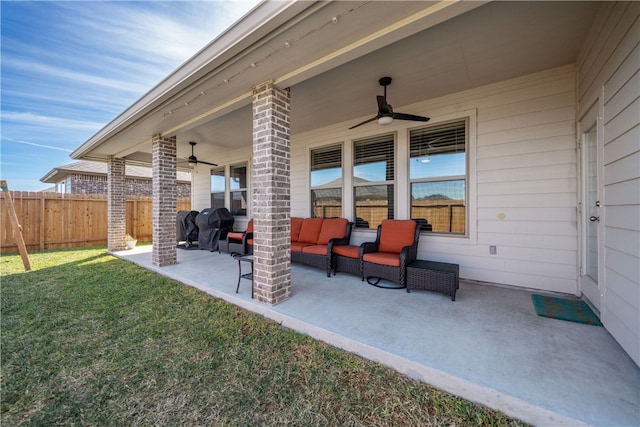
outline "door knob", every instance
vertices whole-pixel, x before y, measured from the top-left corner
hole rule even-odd
[[[601,220],[600,219],[600,218],[595,216],[592,216],[588,219],[593,222]]]

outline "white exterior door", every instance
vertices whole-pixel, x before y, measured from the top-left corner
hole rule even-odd
[[[596,106],[594,106],[580,122],[582,155],[582,207],[579,217],[582,231],[581,248],[581,267],[580,276],[581,292],[599,312],[600,311],[603,293],[601,288],[602,252],[601,200],[601,158],[599,154],[600,148]]]

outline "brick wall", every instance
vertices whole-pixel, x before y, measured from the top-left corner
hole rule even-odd
[[[112,158],[108,164],[108,211],[107,215],[108,219],[108,249],[113,251],[125,249],[126,223],[126,204],[124,190],[124,186],[125,160]]]
[[[177,194],[176,181],[176,137],[153,136],[152,145],[153,195],[152,232],[153,236],[152,259],[153,264],[160,267],[175,264],[177,260],[176,237],[176,198]]]
[[[108,190],[108,181],[107,176],[102,175],[80,174],[72,174],[68,180],[67,192],[78,194],[107,194]],[[125,178],[125,194],[133,196],[152,196],[152,180],[143,178]],[[177,198],[191,198],[191,185],[188,183],[177,183]]]
[[[270,82],[254,88],[253,96],[253,189],[254,245],[254,296],[258,301],[271,305],[277,304],[290,298],[291,294],[290,229],[290,95],[289,90],[278,90]]]
[[[67,189],[68,192],[76,194],[104,194],[108,192],[108,180],[107,176],[102,176],[79,174],[72,174],[70,177],[69,187]]]

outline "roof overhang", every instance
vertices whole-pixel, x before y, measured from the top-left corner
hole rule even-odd
[[[378,77],[391,74],[395,82],[390,87],[390,101],[396,108],[501,80],[573,63],[598,6],[597,2],[388,1],[282,2],[261,3],[72,153],[72,158],[104,161],[113,156],[144,164],[150,164],[150,142],[153,135],[178,136],[178,158],[190,155],[188,141],[197,141],[196,154],[200,159],[215,162],[219,153],[252,143],[251,110],[252,88],[268,80],[282,88],[290,87],[292,99],[292,134],[340,122],[354,121],[375,114],[375,95],[379,94]]]
[[[71,154],[73,159],[106,160],[111,156],[123,157],[136,151],[137,147],[148,144],[153,134],[174,135],[247,106],[251,103],[252,88],[268,80],[282,88],[292,86],[406,37],[471,10],[485,3],[481,1],[350,2],[269,1],[261,3],[108,124]]]
[[[54,184],[62,181],[71,175],[94,176],[108,176],[107,165],[102,162],[82,161],[54,168],[39,180],[44,183],[50,183]],[[127,162],[125,169],[125,177],[129,179],[135,179],[152,180],[152,174],[148,165],[138,165],[133,162]],[[177,182],[184,183],[191,183],[191,172],[184,170],[178,170],[177,175]]]
[[[238,61],[251,46],[263,39],[272,31],[304,10],[309,4],[290,2],[262,2],[234,25],[215,39],[158,84],[78,148],[71,153],[71,158],[91,160],[91,151],[114,138],[127,136],[128,131],[189,89],[194,87],[209,74],[219,72],[227,66]],[[96,160],[105,160],[104,156],[98,155]]]
[[[54,168],[41,178],[40,179],[41,182],[46,183],[56,183],[64,179],[68,174],[67,172],[64,172],[58,169],[59,168]]]

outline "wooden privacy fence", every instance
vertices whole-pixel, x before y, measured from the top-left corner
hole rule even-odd
[[[433,201],[426,201],[422,200],[412,201],[410,214],[413,219],[426,219],[432,226],[432,231],[438,233],[447,233],[464,234],[466,225],[464,200],[440,199]],[[361,203],[356,209],[357,215],[360,219],[368,224],[371,229],[375,229],[383,220],[388,218],[389,213],[388,204],[381,204],[379,200],[375,200],[372,202]],[[332,217],[340,217],[342,214],[342,206],[340,202],[330,201],[316,203],[312,206],[314,215],[325,218]]]
[[[107,245],[107,195],[66,194],[56,193],[11,191],[16,213],[21,226],[27,250],[37,250],[96,245]],[[126,196],[126,232],[141,241],[152,241],[152,198],[147,196]],[[17,246],[13,236],[13,231],[4,198],[0,202],[0,252],[17,252]],[[190,209],[191,203],[190,198],[177,199],[177,211]]]

